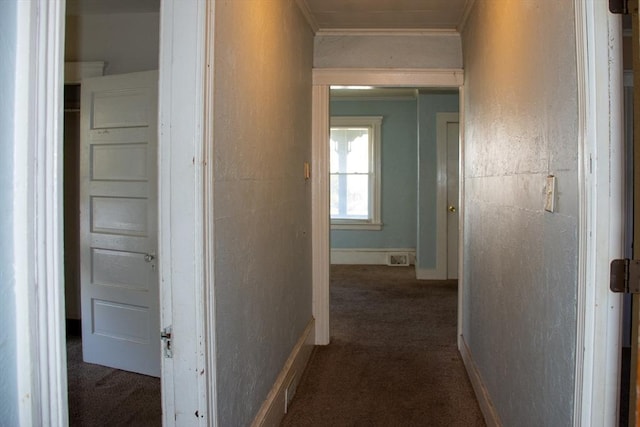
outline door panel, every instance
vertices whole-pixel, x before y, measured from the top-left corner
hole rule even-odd
[[[144,181],[148,180],[147,167],[146,161],[148,156],[146,144],[119,144],[109,145],[93,144],[91,154],[91,166],[92,180],[113,181]]]
[[[160,376],[160,343],[158,275],[156,266],[157,236],[157,71],[85,79],[82,84],[81,119],[80,195],[82,332],[84,361],[154,376]]]

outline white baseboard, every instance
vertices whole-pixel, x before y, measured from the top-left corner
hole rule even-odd
[[[387,265],[387,262],[389,254],[406,253],[409,255],[409,264],[414,266],[415,262],[416,252],[414,248],[331,248],[331,264],[346,264],[369,265]]]
[[[416,278],[420,280],[447,280],[446,274],[446,270],[445,272],[441,272],[436,269],[422,269],[416,268]]]
[[[258,412],[252,424],[252,427],[275,427],[279,426],[285,413],[285,405],[287,389],[296,389],[306,366],[308,362],[315,343],[315,320],[311,319],[292,351],[276,380],[265,401]]]
[[[484,417],[486,423],[488,427],[503,427],[495,407],[492,402],[488,391],[485,386],[481,376],[474,361],[470,351],[462,335],[458,336],[458,346],[467,372],[475,393],[479,405]]]

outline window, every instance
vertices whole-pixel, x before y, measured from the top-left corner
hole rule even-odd
[[[382,225],[380,219],[380,141],[382,117],[362,116],[348,117],[332,117],[330,133],[330,205],[331,225],[332,229],[359,229],[380,230]]]

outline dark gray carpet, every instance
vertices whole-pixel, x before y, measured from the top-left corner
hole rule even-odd
[[[289,410],[281,426],[485,426],[484,422],[456,345],[457,299],[457,282],[419,281],[415,279],[415,269],[408,267],[363,266],[331,266],[331,345],[316,348]]]
[[[82,362],[82,343],[79,337],[67,336],[68,370],[69,420],[70,426],[161,426],[162,422],[160,386],[160,379]]]

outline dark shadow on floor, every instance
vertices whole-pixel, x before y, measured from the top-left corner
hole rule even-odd
[[[160,379],[82,362],[82,342],[80,337],[74,336],[67,336],[68,380],[69,426],[162,426]]]

